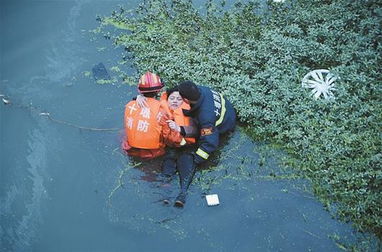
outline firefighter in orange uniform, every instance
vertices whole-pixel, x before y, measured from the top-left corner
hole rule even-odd
[[[161,134],[162,128],[159,122],[162,114],[160,111],[161,107],[161,103],[157,100],[155,98],[163,87],[164,86],[159,77],[159,76],[150,72],[146,72],[139,80],[138,89],[139,93],[145,97],[147,106],[143,107],[138,106],[137,101],[133,100],[128,103],[125,108],[124,119],[124,124],[126,137],[123,141],[122,148],[126,151],[128,155],[143,158],[154,158],[163,155],[165,152]]]
[[[164,86],[159,77],[153,73],[147,72],[140,78],[138,86],[139,95],[136,100],[131,101],[125,106],[124,122],[126,137],[122,144],[122,148],[126,151],[128,155],[143,158],[154,158],[163,155],[165,152],[164,146],[168,145],[167,152],[163,159],[162,168],[162,174],[165,178],[165,182],[169,181],[178,170],[179,175],[180,185],[180,192],[174,205],[178,207],[184,207],[185,201],[186,193],[195,173],[195,166],[193,163],[193,156],[189,146],[194,143],[199,131],[192,122],[191,118],[184,116],[183,109],[189,110],[190,106],[184,102],[177,89],[171,89],[162,95],[161,101],[156,100],[156,96]],[[165,204],[170,202],[166,199]]]

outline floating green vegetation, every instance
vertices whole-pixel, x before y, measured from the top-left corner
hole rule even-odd
[[[90,77],[91,76],[91,72],[89,71],[84,71],[83,74],[85,77]]]
[[[98,84],[102,84],[100,85],[106,84],[110,84],[117,83],[117,79],[113,79],[115,78],[111,79],[100,79],[95,82]]]
[[[106,47],[97,47],[97,49],[100,53],[101,52],[106,50]]]
[[[337,216],[346,221],[352,221],[359,230],[372,232],[382,239],[382,164],[381,141],[382,103],[381,98],[382,66],[382,8],[379,1],[343,0],[298,0],[281,3],[269,2],[259,12],[259,4],[251,1],[247,3],[237,2],[231,9],[223,10],[224,2],[218,4],[207,0],[205,11],[197,11],[189,0],[147,0],[133,13],[128,13],[122,8],[108,17],[102,18],[99,29],[105,37],[113,40],[116,45],[124,47],[126,51],[124,59],[135,67],[139,73],[149,70],[159,74],[170,85],[186,79],[218,89],[232,101],[242,122],[250,126],[250,132],[254,139],[267,140],[284,147],[293,158],[288,163],[310,179],[315,193],[328,208],[335,203]],[[340,77],[332,100],[314,100],[309,95],[309,91],[301,88],[301,80],[305,74],[316,69],[328,69]]]
[[[118,66],[114,66],[109,69],[114,72],[119,73],[121,72],[121,70]]]
[[[134,29],[134,25],[128,22],[124,22],[124,19],[117,19],[114,17],[106,17],[101,21],[106,25],[111,25],[119,29],[126,30],[132,30]]]

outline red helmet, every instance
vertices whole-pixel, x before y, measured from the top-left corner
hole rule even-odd
[[[164,86],[164,85],[161,81],[158,75],[154,74],[150,72],[146,72],[139,80],[138,89],[140,93],[159,92]]]

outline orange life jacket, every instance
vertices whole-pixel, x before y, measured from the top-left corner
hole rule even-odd
[[[174,120],[178,126],[190,126],[190,117],[185,116],[183,113],[183,109],[190,110],[190,105],[184,102],[182,104],[178,109],[172,110],[168,105],[167,96],[166,92],[161,95],[160,101],[162,113],[164,114],[162,121],[161,119],[162,131],[163,137],[167,145],[181,146],[185,144],[192,144],[196,142],[195,138],[183,138],[180,133],[181,132],[176,132],[170,129],[168,125],[164,120]]]
[[[131,101],[127,104],[125,108],[124,121],[125,131],[127,138],[128,145],[135,148],[146,149],[156,149],[163,148],[164,145],[161,139],[161,132],[162,128],[159,123],[158,113],[160,112],[160,102],[151,97],[146,99],[148,107],[140,108],[136,102],[137,101]]]

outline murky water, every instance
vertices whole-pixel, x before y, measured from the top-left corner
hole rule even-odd
[[[99,131],[93,129],[122,129],[123,106],[136,93],[134,88],[121,85],[98,85],[89,74],[93,66],[101,62],[109,69],[120,60],[121,49],[113,49],[109,42],[87,32],[97,26],[95,19],[97,14],[107,15],[121,2],[115,1],[66,1],[4,0],[0,2],[1,14],[1,47],[0,94],[5,94],[12,104],[0,104],[1,135],[0,150],[1,163],[0,186],[1,240],[0,247],[2,251],[195,251],[335,251],[340,249],[332,237],[339,236],[341,242],[354,241],[355,236],[351,226],[334,220],[305,188],[305,182],[298,180],[274,179],[270,174],[288,174],[279,168],[278,161],[280,154],[252,141],[238,129],[225,143],[219,154],[197,173],[184,209],[178,209],[171,206],[163,206],[159,200],[169,193],[176,197],[178,181],[174,180],[169,188],[161,188],[150,170],[159,169],[160,161],[149,162],[133,168],[133,163],[119,151],[121,130]],[[207,207],[204,194],[217,193],[222,205],[215,207]],[[139,0],[129,1],[128,6],[134,7]]]

